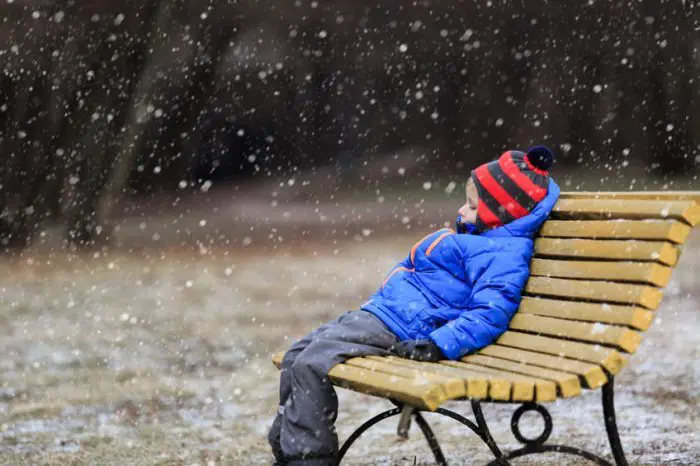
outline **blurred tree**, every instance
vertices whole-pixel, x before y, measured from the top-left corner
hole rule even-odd
[[[66,222],[66,241],[85,246],[110,237],[115,207],[126,194],[176,188],[215,179],[285,176],[324,165],[334,166],[335,178],[327,180],[329,189],[382,155],[408,148],[421,148],[414,161],[422,177],[441,177],[498,155],[503,149],[544,142],[560,149],[560,163],[613,164],[633,156],[661,174],[684,172],[697,164],[700,144],[698,30],[700,26],[697,2],[592,2],[565,0],[521,3],[508,1],[395,4],[365,1],[294,3],[269,0],[209,3],[200,0],[96,1],[90,2],[30,0],[0,4],[0,154],[0,244],[9,249],[27,246],[47,220]],[[377,184],[383,173],[367,175],[365,182]]]

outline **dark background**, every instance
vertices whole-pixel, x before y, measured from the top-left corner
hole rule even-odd
[[[146,204],[161,192],[200,190],[203,183],[234,186],[324,170],[326,182],[336,190],[348,173],[362,172],[361,182],[374,189],[388,177],[372,163],[407,149],[416,155],[413,175],[439,183],[455,172],[497,157],[503,149],[544,142],[558,151],[557,165],[581,172],[640,165],[647,176],[668,179],[693,173],[699,161],[700,15],[696,1],[434,1],[397,2],[280,0],[215,2],[94,0],[89,2],[16,0],[0,4],[0,241],[6,250],[26,247],[47,224],[64,225],[66,241],[80,245],[93,244],[97,232],[105,230],[124,196]]]

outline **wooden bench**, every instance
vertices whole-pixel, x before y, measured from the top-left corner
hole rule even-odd
[[[535,244],[535,255],[521,305],[504,334],[493,344],[458,361],[443,361],[439,363],[416,362],[396,357],[365,357],[352,359],[333,368],[329,374],[334,384],[356,391],[390,399],[397,406],[369,420],[354,432],[341,448],[341,459],[355,440],[372,425],[391,416],[400,415],[399,435],[406,436],[411,419],[415,419],[426,438],[438,463],[444,465],[446,461],[434,434],[420,412],[429,411],[446,415],[468,426],[488,445],[496,458],[491,464],[507,464],[509,459],[533,453],[555,451],[582,456],[599,464],[612,464],[604,458],[575,447],[545,444],[552,430],[551,416],[541,403],[578,396],[584,390],[601,389],[605,424],[615,464],[627,465],[615,420],[613,380],[627,362],[626,355],[636,351],[642,340],[643,332],[649,329],[662,299],[662,289],[668,284],[681,252],[681,247],[700,220],[700,192],[563,193],[552,214],[541,230]],[[523,404],[514,413],[511,425],[515,438],[525,446],[507,454],[502,453],[490,434],[481,410],[480,402],[506,402]],[[520,432],[519,421],[523,413],[532,410],[539,412],[544,419],[545,429],[536,439],[525,438]],[[439,407],[447,400],[470,399],[476,422]],[[278,368],[283,354],[277,354],[273,359]]]

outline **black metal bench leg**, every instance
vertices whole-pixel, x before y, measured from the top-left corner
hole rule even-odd
[[[491,435],[483,414],[480,403],[480,402],[472,399],[471,405],[479,430],[479,434],[484,442],[488,445],[495,457],[497,462],[501,464],[508,464],[507,460],[504,459],[504,456],[500,449]]]
[[[338,464],[342,460],[350,447],[363,433],[376,424],[387,418],[400,414],[402,410],[400,407],[397,407],[379,414],[364,423],[349,436],[340,449],[338,457]]]
[[[496,458],[492,464],[508,465],[509,463],[493,438],[481,410],[480,401],[472,400],[472,409],[477,423],[474,422],[456,413],[442,408],[438,408],[435,413],[449,417],[463,424],[468,427],[481,438],[484,443],[486,443]]]
[[[376,424],[383,420],[400,414],[404,411],[403,406],[402,406],[383,412],[367,421],[354,431],[344,443],[341,448],[338,455],[339,464],[351,446],[362,434]],[[418,411],[409,411],[409,415],[411,414],[415,417],[416,421],[427,441],[439,466],[447,466],[447,462],[435,435],[429,424]]]
[[[439,466],[447,466],[447,462],[435,435],[430,426],[420,413],[419,411],[414,414],[416,422],[422,431],[432,451],[436,461]]]
[[[615,463],[619,466],[628,466],[628,465],[620,439],[616,421],[616,417],[614,403],[614,386],[613,388],[614,377],[610,377],[609,381],[602,387],[602,399],[604,419],[607,433]]]

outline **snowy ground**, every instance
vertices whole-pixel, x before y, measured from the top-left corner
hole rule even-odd
[[[264,436],[276,406],[278,374],[269,357],[322,322],[358,305],[371,293],[397,259],[401,259],[426,227],[417,224],[410,233],[390,237],[361,229],[337,241],[277,243],[274,248],[249,246],[221,249],[201,247],[194,251],[172,248],[78,256],[30,254],[0,264],[0,464],[62,464],[258,465],[272,462]],[[700,269],[700,235],[695,234],[685,252],[655,324],[617,381],[618,421],[627,455],[633,464],[700,464]],[[555,422],[552,440],[608,454],[598,391],[549,406]],[[394,421],[386,421],[357,443],[347,458],[347,464],[411,465],[432,463],[429,451],[415,430],[407,443],[397,440]],[[482,464],[489,460],[488,450],[469,432],[454,422],[430,417],[451,464]],[[388,407],[386,401],[340,390],[341,410],[338,423],[341,439],[366,418]],[[514,405],[485,405],[484,411],[496,439],[507,450],[517,447],[508,427]],[[520,461],[513,464],[580,464],[556,455]],[[449,407],[470,415],[468,403],[452,403]],[[402,210],[391,215],[413,215]]]

